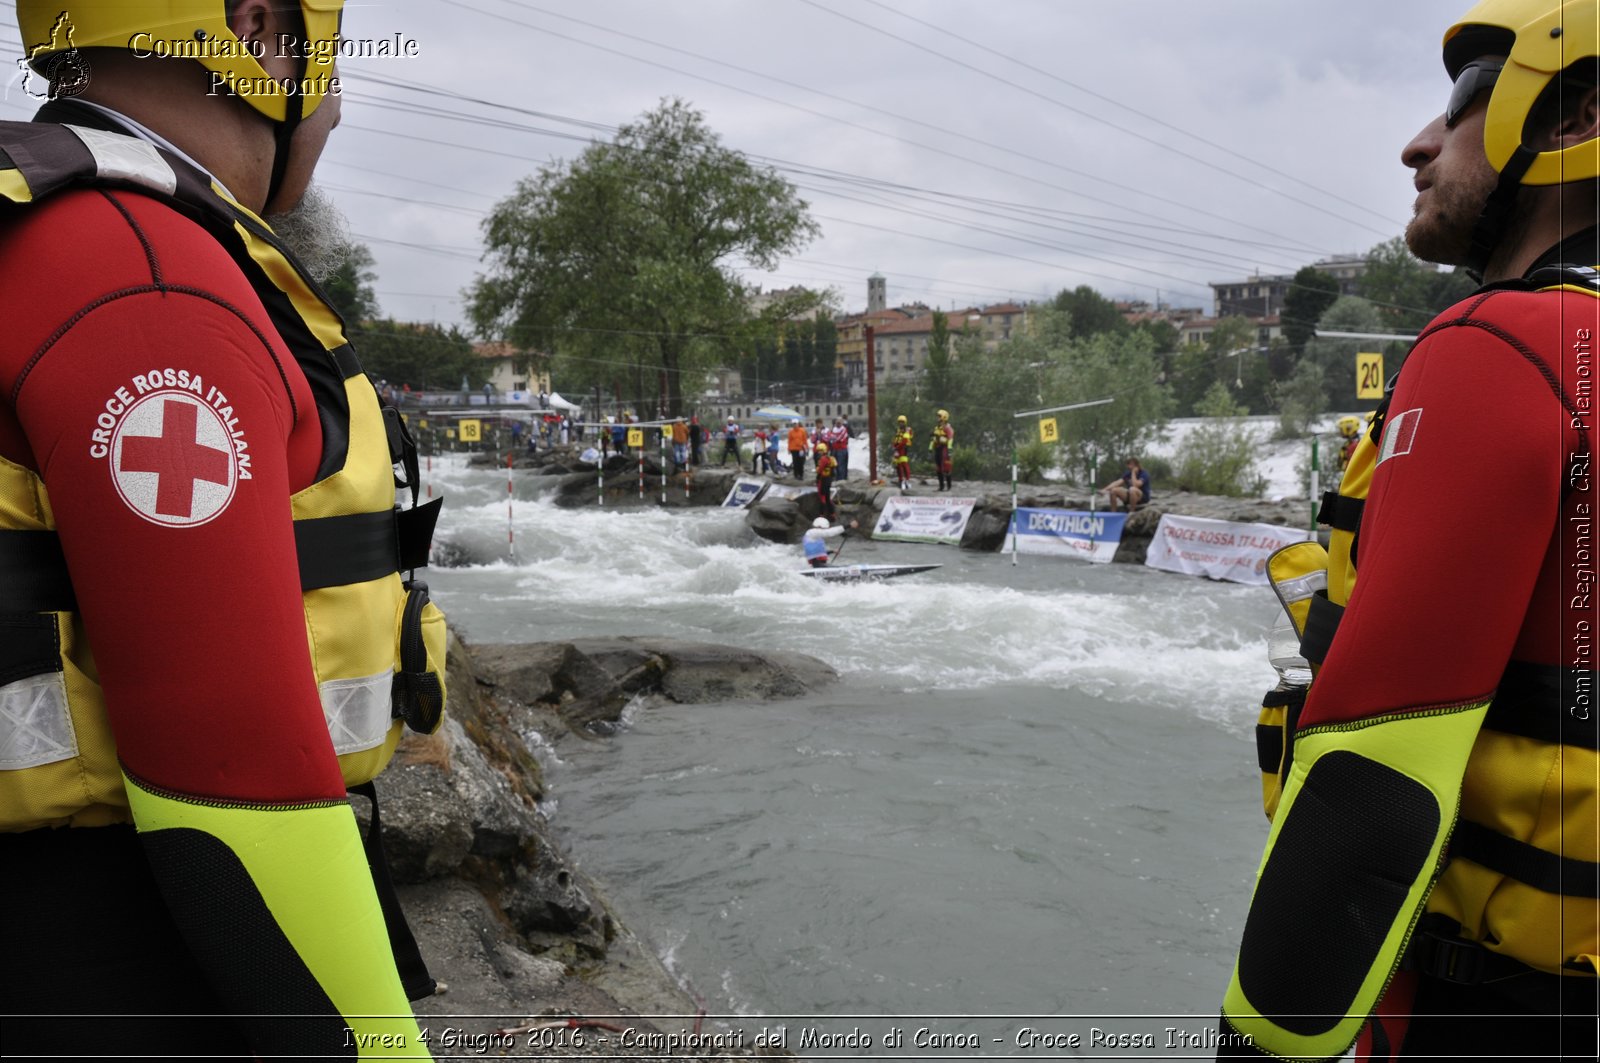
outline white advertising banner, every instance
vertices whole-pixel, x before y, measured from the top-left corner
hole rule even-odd
[[[1306,531],[1276,525],[1231,522],[1212,519],[1163,514],[1145,559],[1148,566],[1167,571],[1255,585],[1267,585],[1266,563],[1269,556],[1279,548],[1310,538]]]
[[[772,481],[764,496],[765,499],[792,499],[807,494],[815,494],[816,490],[815,485],[807,485],[799,482],[787,483]]]
[[[1016,553],[1076,557],[1096,563],[1109,563],[1113,560],[1122,536],[1127,514],[1120,513],[1017,508],[1013,532],[1009,530],[1002,551],[1012,551],[1014,537]]]
[[[873,539],[879,539],[959,545],[977,498],[901,496],[890,498],[886,503],[873,530]]]
[[[747,477],[739,477],[735,481],[722,504],[723,507],[742,508],[748,507],[762,493],[762,489],[766,486],[766,481]]]

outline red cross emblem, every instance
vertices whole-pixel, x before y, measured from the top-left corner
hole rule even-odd
[[[232,499],[237,481],[237,464],[230,434],[217,412],[187,392],[169,391],[153,393],[131,407],[115,431],[110,458],[114,481],[122,498],[137,514],[155,523],[172,526],[191,526],[207,522],[221,513]]]

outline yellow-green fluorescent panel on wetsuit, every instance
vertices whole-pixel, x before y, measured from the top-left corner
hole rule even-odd
[[[196,946],[196,956],[233,1005],[247,998],[261,1015],[299,1015],[293,1022],[245,1019],[259,1048],[272,1055],[327,1054],[331,1045],[365,1059],[409,1054],[428,1059],[399,979],[352,810],[345,801],[279,807],[206,804],[151,790],[128,778],[127,788],[135,820],[173,915]]]
[[[1441,851],[1456,818],[1461,776],[1487,705],[1479,704],[1307,729],[1295,741],[1295,760],[1268,843],[1223,1012],[1231,1027],[1252,1037],[1255,1048],[1292,1059],[1339,1056],[1351,1044],[1393,972],[1439,867]]]

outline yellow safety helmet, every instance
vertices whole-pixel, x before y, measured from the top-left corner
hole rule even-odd
[[[45,75],[54,56],[84,48],[111,48],[130,51],[141,57],[189,57],[223,79],[221,84],[273,122],[293,124],[314,112],[328,92],[335,61],[343,0],[298,0],[304,23],[303,57],[305,65],[300,79],[286,84],[267,75],[251,46],[235,35],[228,25],[225,0],[100,0],[72,5],[64,0],[17,0],[16,9],[23,51],[34,70]]]
[[[897,423],[902,424],[907,423],[907,417],[904,415],[899,415],[897,418]]]
[[[1523,146],[1524,127],[1542,93],[1561,72],[1573,63],[1600,57],[1600,0],[1482,0],[1447,30],[1443,42],[1445,66],[1452,79],[1459,79],[1470,63],[1485,56],[1506,56],[1505,64],[1495,79],[1489,100],[1484,136],[1487,158],[1496,171],[1504,174]],[[1516,179],[1523,185],[1552,185],[1589,180],[1600,175],[1600,140],[1593,139],[1558,150],[1526,153],[1526,169]]]
[[[816,447],[817,452],[821,454],[827,454],[829,451],[829,446],[825,443],[818,443]]]
[[[1359,430],[1360,424],[1360,419],[1355,416],[1346,415],[1339,418],[1337,422],[1337,426],[1341,435],[1348,438],[1356,435]]]
[[[943,409],[937,410],[937,416],[939,420],[948,420],[949,416],[948,412]]]

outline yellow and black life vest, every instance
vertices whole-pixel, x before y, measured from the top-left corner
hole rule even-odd
[[[1407,964],[1460,979],[1501,977],[1531,968],[1550,974],[1594,976],[1600,967],[1595,951],[1595,902],[1600,873],[1592,789],[1600,770],[1596,727],[1562,727],[1559,715],[1533,710],[1574,689],[1576,670],[1512,661],[1502,677],[1473,744],[1461,786],[1459,813],[1444,865],[1427,896],[1424,914],[1412,936]],[[1327,548],[1316,542],[1295,543],[1276,552],[1267,562],[1270,581],[1301,638],[1301,653],[1317,672],[1356,584],[1361,516],[1379,459],[1388,397],[1365,424],[1337,490],[1323,495],[1318,520],[1329,527]],[[1294,740],[1307,689],[1281,685],[1265,697],[1256,732],[1265,812],[1273,819],[1293,764]],[[1536,273],[1532,290],[1570,290],[1600,297],[1590,284],[1570,284]]]
[[[261,300],[284,343],[304,372],[316,401],[324,433],[316,482],[290,497],[309,645],[323,709],[347,787],[363,786],[386,767],[405,725],[429,734],[440,725],[444,706],[445,622],[422,582],[400,576],[425,564],[440,499],[417,506],[417,451],[397,410],[382,407],[345,337],[340,318],[257,216],[227,196],[208,176],[179,157],[134,137],[68,125],[0,122],[0,219],[65,188],[120,187],[153,197],[201,225],[228,251]],[[34,471],[0,457],[0,629],[10,633],[0,640],[0,747],[13,752],[0,767],[0,831],[132,822],[94,667],[42,480]],[[396,485],[411,489],[412,508],[396,506]]]

